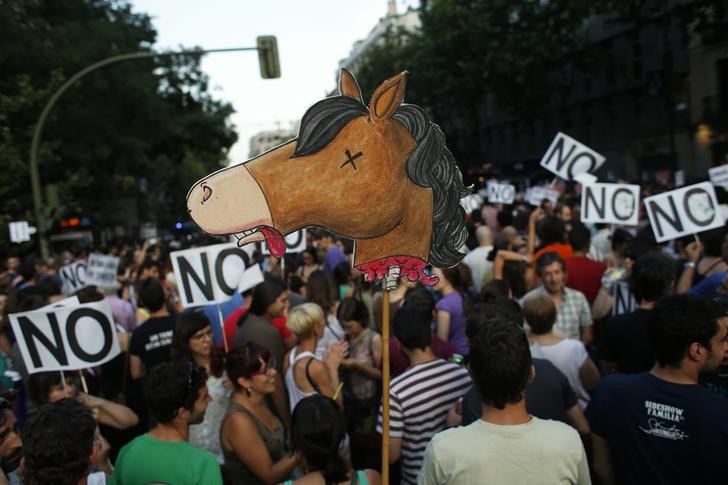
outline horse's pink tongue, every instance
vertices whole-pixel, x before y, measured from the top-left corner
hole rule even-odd
[[[258,230],[264,235],[268,249],[273,256],[280,258],[284,255],[286,247],[285,244],[285,240],[281,233],[272,227],[262,227]]]

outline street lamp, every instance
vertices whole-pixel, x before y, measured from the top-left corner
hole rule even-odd
[[[136,52],[117,55],[101,60],[86,67],[67,80],[51,97],[41,113],[35,128],[31,145],[29,163],[35,216],[42,258],[46,258],[50,255],[46,235],[48,228],[42,206],[42,198],[38,167],[38,150],[44,125],[50,112],[62,95],[75,83],[85,75],[104,66],[126,60],[176,55],[195,54],[199,55],[213,53],[247,51],[259,51],[260,68],[264,78],[280,77],[280,68],[278,64],[278,55],[275,37],[271,36],[260,36],[256,47],[250,47],[198,50],[186,50],[160,53],[152,51]]]

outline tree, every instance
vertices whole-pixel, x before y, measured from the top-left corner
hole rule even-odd
[[[121,62],[90,73],[66,92],[52,112],[44,128],[39,166],[42,183],[56,183],[63,208],[92,214],[97,225],[130,225],[129,216],[109,209],[109,201],[127,201],[133,211],[144,215],[140,222],[151,221],[169,227],[186,215],[185,196],[188,187],[201,175],[220,167],[226,160],[229,147],[236,141],[236,135],[229,121],[231,105],[214,99],[208,91],[208,78],[200,69],[199,55],[178,55]],[[6,202],[3,212],[6,218],[31,217],[32,204],[27,161],[32,132],[45,103],[63,81],[90,64],[116,54],[150,50],[156,36],[149,16],[132,12],[130,4],[119,0],[0,0],[0,57],[3,67],[0,83],[0,165],[9,169],[0,171],[0,194]]]

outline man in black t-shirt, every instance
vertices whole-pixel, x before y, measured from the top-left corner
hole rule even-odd
[[[715,483],[725,480],[728,474],[728,400],[698,384],[700,374],[718,371],[728,349],[728,318],[710,301],[684,295],[667,297],[656,304],[648,320],[647,329],[657,362],[650,372],[638,374],[613,374],[602,380],[586,411],[591,428],[594,460],[593,470],[605,484],[617,483],[622,484],[668,483],[675,484]]]
[[[674,280],[674,262],[671,257],[656,251],[644,255],[633,265],[631,277],[631,288],[640,307],[634,312],[615,316],[608,319],[601,329],[598,344],[598,354],[602,363],[603,371],[607,374],[616,372],[633,374],[650,370],[655,362],[655,358],[651,348],[647,331],[647,321],[655,302],[666,296],[671,292]]]
[[[165,297],[164,290],[160,282],[152,277],[140,283],[138,291],[140,303],[150,312],[150,318],[141,325],[133,332],[130,343],[130,373],[133,379],[140,379],[157,365],[169,361],[172,341],[176,320],[174,316],[169,314],[165,306]]]

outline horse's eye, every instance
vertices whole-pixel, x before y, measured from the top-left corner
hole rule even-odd
[[[346,148],[345,153],[345,155],[347,159],[340,165],[340,168],[342,168],[350,163],[356,172],[357,168],[357,167],[355,163],[355,160],[363,156],[363,152],[361,151],[357,152],[356,154],[352,155],[350,150]]]

